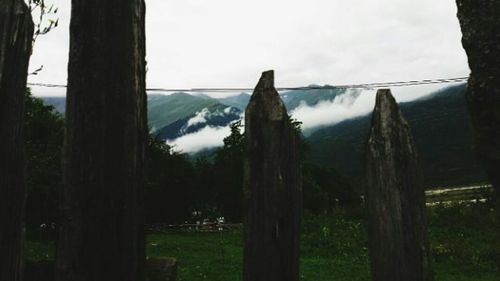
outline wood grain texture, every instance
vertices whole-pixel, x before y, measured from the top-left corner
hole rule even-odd
[[[24,210],[26,194],[25,183],[24,141],[23,134],[24,100],[29,60],[31,53],[34,26],[28,7],[22,0],[0,0],[0,132],[0,281],[15,281],[22,280],[22,259]]]
[[[244,225],[244,258],[243,281],[299,281],[299,251],[302,181],[301,177],[299,144],[300,140],[297,130],[292,125],[283,103],[274,87],[274,75],[271,70],[263,74],[253,94],[246,110],[245,123],[246,151],[244,174],[244,204],[245,208]]]
[[[365,193],[372,278],[376,281],[425,281],[434,280],[430,267],[430,259],[425,206],[424,191],[414,142],[408,125],[389,90],[378,90],[376,104],[373,114],[370,134],[365,153],[365,170],[366,188]]]
[[[475,149],[478,158],[495,189],[495,206],[497,217],[496,227],[498,235],[495,247],[497,264],[500,269],[500,136],[500,1],[494,0],[484,0],[480,1],[470,0],[457,0],[458,16],[463,36],[462,43],[468,57],[469,67],[471,71],[466,91],[466,100],[474,133]]]
[[[73,0],[71,16],[65,139],[64,150],[64,187],[62,191],[61,222],[56,265],[56,281],[137,281],[144,280],[145,246],[142,215],[143,207],[144,163],[147,127],[145,79],[145,5],[143,0],[107,0]]]

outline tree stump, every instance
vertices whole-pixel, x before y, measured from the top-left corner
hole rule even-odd
[[[496,249],[497,264],[500,269],[500,146],[500,2],[496,0],[484,0],[480,1],[470,0],[457,0],[458,16],[463,36],[462,43],[468,57],[469,66],[471,71],[466,91],[466,100],[474,133],[475,143],[475,151],[495,190],[495,205],[497,221],[496,228],[498,233]]]
[[[64,188],[62,192],[62,207],[56,266],[56,281],[140,281],[145,279],[145,246],[142,215],[143,207],[144,163],[147,128],[145,78],[145,5],[143,0],[73,0],[70,30],[70,44],[64,153]]]
[[[365,160],[365,168],[366,186],[365,195],[368,220],[369,243],[372,278],[376,281],[428,281],[433,279],[430,264],[429,246],[426,220],[424,191],[414,143],[409,128],[389,90],[378,90],[376,105],[373,113],[371,130],[366,149]]]
[[[278,93],[274,87],[274,75],[273,71],[264,72],[252,96],[246,111],[245,122],[246,152],[244,172],[244,257],[243,280],[248,281],[297,281],[299,277],[299,250],[301,203],[301,176],[299,148],[300,144],[300,137],[297,130],[292,123],[284,105]]]
[[[0,281],[17,281],[22,279],[22,258],[23,238],[24,210],[26,193],[25,186],[24,139],[23,135],[24,99],[25,94],[29,60],[31,53],[34,27],[29,8],[22,0],[0,0],[0,132]]]

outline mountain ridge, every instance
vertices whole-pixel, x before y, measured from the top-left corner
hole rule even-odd
[[[474,183],[486,181],[486,177],[475,158],[472,146],[472,131],[469,125],[469,118],[465,103],[464,93],[466,85],[452,86],[419,99],[409,102],[400,103],[400,108],[409,124],[416,144],[426,186],[444,186]],[[335,168],[352,179],[356,183],[362,185],[362,158],[371,123],[371,112],[369,114],[343,121],[335,125],[327,127],[315,132],[307,139],[310,144],[310,152],[308,161],[322,165]]]
[[[452,185],[484,181],[485,177],[474,156],[472,146],[472,133],[463,95],[465,84],[448,87],[413,101],[400,103],[400,107],[412,130],[423,167],[424,180],[427,186]],[[199,131],[206,127],[223,127],[240,118],[250,97],[246,92],[234,96],[218,99],[207,96],[192,95],[185,93],[175,93],[170,95],[148,95],[148,108],[149,124],[153,132],[166,141]],[[319,127],[306,137],[310,147],[308,161],[324,166],[335,168],[352,179],[356,183],[362,184],[362,156],[371,120],[369,114],[348,119],[336,124]],[[321,89],[306,91],[297,90],[280,94],[290,112],[302,105],[312,107],[322,102],[331,101],[347,91],[336,89]],[[60,109],[65,97],[59,98],[45,98],[46,102],[51,103]]]

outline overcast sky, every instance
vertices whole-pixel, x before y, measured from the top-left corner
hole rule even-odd
[[[148,87],[177,88],[212,87],[254,87],[262,71],[273,68],[276,72],[276,84],[281,87],[300,86],[315,84],[341,84],[460,77],[469,75],[466,57],[460,42],[461,37],[454,0],[223,0],[146,0],[147,10],[147,35]],[[44,64],[44,70],[38,75],[29,77],[29,82],[66,83],[69,33],[70,0],[45,0],[59,7],[60,26],[37,41],[31,63],[31,71]],[[34,88],[34,93],[48,95],[63,94],[65,90],[43,89]],[[423,89],[395,90],[410,95],[418,95]]]

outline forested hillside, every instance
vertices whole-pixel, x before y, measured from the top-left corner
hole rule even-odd
[[[431,187],[454,185],[460,185],[484,181],[485,177],[474,156],[472,149],[472,135],[465,103],[464,95],[465,85],[450,87],[415,101],[401,104],[401,109],[410,126],[415,139],[425,180],[426,186]],[[369,130],[371,119],[371,114],[342,122],[336,125],[315,132],[308,139],[311,151],[309,160],[318,164],[336,168],[342,173],[348,176],[359,184],[362,164],[362,154]]]
[[[410,102],[402,103],[401,108],[410,125],[416,141],[427,187],[469,184],[484,181],[485,177],[473,155],[471,133],[464,98],[465,85],[457,85],[449,87],[420,99]],[[149,125],[153,134],[164,140],[172,140],[181,136],[194,133],[208,126],[215,127],[224,127],[241,118],[242,114],[249,99],[249,95],[245,93],[225,98],[214,98],[204,95],[192,95],[184,93],[177,93],[169,95],[148,95]],[[306,137],[310,148],[309,161],[316,165],[333,168],[346,175],[355,183],[360,183],[359,177],[361,172],[361,157],[370,124],[370,114],[347,120],[335,125],[318,129]],[[283,92],[281,96],[288,110],[292,111],[301,105],[314,106],[321,102],[331,101],[336,97],[347,92],[341,89],[317,89],[308,91],[302,90]],[[45,102],[54,106],[59,111],[63,111],[64,98],[44,98]],[[200,152],[205,155],[213,153],[214,149]],[[355,92],[353,97],[358,97],[362,92]]]

